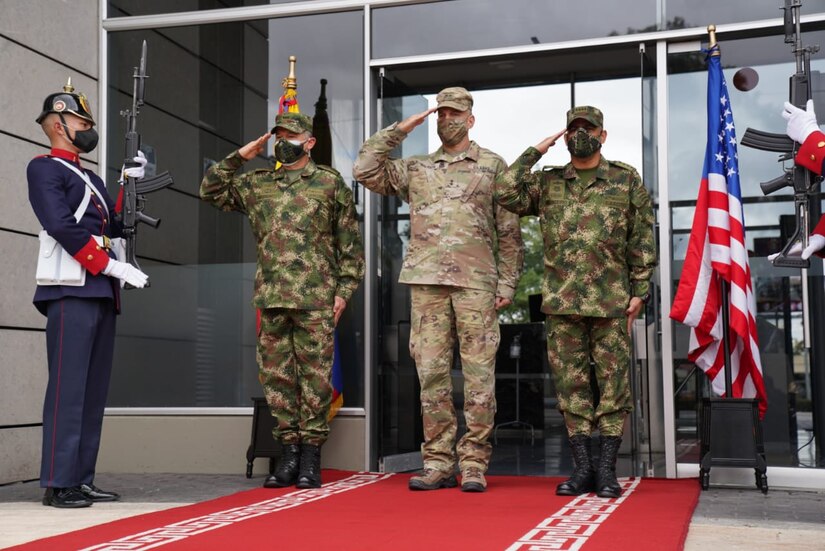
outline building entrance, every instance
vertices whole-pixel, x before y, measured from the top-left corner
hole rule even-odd
[[[618,48],[536,53],[514,56],[377,68],[377,127],[382,128],[435,105],[435,93],[447,86],[463,86],[473,93],[476,123],[469,136],[481,146],[500,154],[510,165],[527,147],[564,128],[566,111],[573,105],[597,105],[604,113],[608,138],[603,150],[606,157],[635,165],[652,192],[655,183],[653,55],[648,55],[643,44],[629,44]],[[496,365],[497,410],[490,473],[499,474],[561,475],[572,469],[563,421],[556,407],[555,391],[547,363],[544,324],[539,309],[543,261],[541,235],[535,217],[521,219],[527,259],[514,306],[500,311],[501,339]],[[379,467],[386,471],[408,471],[421,467],[420,446],[423,438],[416,366],[409,353],[410,319],[410,288],[397,282],[410,231],[408,204],[395,197],[379,197],[379,254],[377,407]],[[636,321],[632,375],[634,411],[628,419],[622,453],[621,475],[664,475],[663,412],[660,347],[656,342],[661,316],[655,299],[643,320]],[[434,116],[408,135],[393,155],[403,157],[435,151],[439,146]],[[453,361],[452,378],[460,435],[463,431],[463,380],[457,352]],[[535,166],[567,164],[570,155],[560,142]]]

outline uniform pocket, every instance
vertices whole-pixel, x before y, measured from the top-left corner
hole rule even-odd
[[[321,202],[312,198],[306,200],[306,207],[302,209],[297,214],[295,222],[296,228],[305,231],[315,228],[322,229],[328,225],[324,219],[324,210]]]
[[[598,240],[608,243],[619,245],[623,244],[626,239],[627,227],[627,210],[620,208],[606,205],[602,207],[601,227],[598,232]]]

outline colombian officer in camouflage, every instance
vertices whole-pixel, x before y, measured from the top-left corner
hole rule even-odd
[[[410,479],[411,490],[428,490],[457,486],[454,473],[457,452],[463,491],[484,492],[491,447],[489,440],[496,408],[494,371],[499,329],[496,310],[511,304],[523,262],[523,248],[518,217],[494,205],[494,177],[507,167],[501,157],[469,140],[468,132],[474,123],[472,95],[463,88],[452,87],[437,94],[437,107],[410,117],[375,134],[361,148],[352,173],[369,189],[383,195],[397,195],[410,204],[411,236],[399,281],[411,285],[411,321],[410,354],[415,360],[421,388],[424,441],[422,448],[424,472]],[[401,160],[388,160],[389,153],[434,111],[438,112],[437,127],[442,146],[434,153]],[[464,382],[464,409],[467,431],[453,451],[457,429],[456,416],[452,398],[451,369],[456,334],[458,338]]]
[[[275,473],[267,477],[264,487],[283,487],[295,484],[300,488],[320,487],[320,448],[330,433],[327,418],[332,396],[331,375],[333,356],[333,330],[364,273],[363,249],[352,194],[339,173],[329,167],[315,164],[308,154],[315,144],[310,117],[296,113],[277,115],[275,127],[271,131],[234,152],[207,171],[200,188],[201,198],[226,211],[236,210],[246,214],[257,241],[257,266],[253,304],[262,313],[257,349],[260,379],[273,415],[278,421],[273,435],[283,443],[283,452]],[[276,137],[274,153],[281,166],[276,169],[260,169],[236,175],[243,163],[262,153],[271,135]]]
[[[626,415],[633,408],[629,386],[630,330],[633,322],[649,298],[649,281],[656,262],[651,199],[635,169],[625,164],[605,159],[600,150],[607,137],[601,110],[586,105],[567,111],[567,128],[526,150],[497,181],[497,202],[506,208],[521,215],[535,215],[540,218],[545,252],[542,311],[547,314],[548,356],[575,463],[573,475],[556,489],[558,495],[578,495],[595,489],[600,497],[618,497],[621,492],[614,470]],[[563,133],[572,161],[564,167],[549,167],[533,174],[529,170]],[[590,453],[590,433],[597,426],[601,434],[599,466],[593,465]],[[590,384],[590,358],[595,365],[600,394],[599,407],[595,406]]]

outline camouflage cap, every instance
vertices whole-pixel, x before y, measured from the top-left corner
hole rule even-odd
[[[450,87],[440,91],[436,97],[437,108],[448,107],[461,111],[465,111],[472,108],[473,104],[473,99],[470,93],[464,87]]]
[[[598,108],[591,106],[578,106],[571,109],[567,112],[567,126],[568,128],[575,119],[582,119],[598,127],[603,127],[603,114]]]
[[[312,133],[313,125],[313,119],[307,115],[299,113],[288,112],[277,115],[274,127],[270,130],[273,135],[277,127],[299,134],[305,132]]]

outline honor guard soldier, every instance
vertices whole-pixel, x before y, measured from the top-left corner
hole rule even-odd
[[[638,173],[630,165],[605,159],[600,150],[607,137],[600,109],[585,105],[568,111],[566,128],[525,151],[497,181],[497,200],[502,206],[518,214],[539,216],[543,235],[545,274],[543,284],[542,310],[546,315],[548,356],[559,405],[565,421],[575,465],[573,475],[556,488],[557,495],[578,495],[595,490],[600,497],[619,497],[622,492],[614,473],[626,415],[633,409],[629,378],[632,323],[649,298],[650,280],[656,262],[651,199]],[[549,167],[531,174],[531,168],[563,134],[572,161],[563,167]],[[600,430],[600,457],[597,465],[591,459],[590,439],[593,428]],[[590,381],[590,361],[593,360],[600,396],[596,407]]]
[[[334,345],[333,334],[335,326],[363,277],[364,267],[363,249],[352,192],[338,172],[329,167],[315,164],[309,154],[316,140],[312,135],[312,118],[298,113],[278,114],[272,131],[245,145],[208,169],[200,188],[200,197],[225,211],[239,211],[247,216],[257,243],[257,266],[253,303],[260,311],[260,326],[257,347],[260,380],[272,414],[277,420],[273,436],[282,443],[282,453],[274,474],[265,478],[264,487],[275,488],[295,485],[299,488],[321,487],[320,451],[329,434],[328,415],[332,398],[331,377]],[[274,135],[274,155],[282,166],[236,174],[242,165],[263,152],[267,141]]]
[[[805,110],[800,109],[789,102],[785,102],[782,116],[787,120],[786,134],[793,140],[801,145],[794,160],[797,165],[802,166],[819,175],[825,174],[825,135],[821,131],[816,118],[813,100],[808,100]],[[825,215],[823,215],[809,237],[807,246],[803,251],[800,241],[789,250],[789,254],[801,255],[802,259],[808,259],[814,254],[823,258],[822,250],[825,246]]]
[[[494,205],[494,177],[507,168],[503,158],[471,141],[468,134],[475,121],[472,95],[461,86],[443,89],[436,97],[436,107],[395,123],[372,136],[362,145],[352,175],[371,191],[384,195],[396,195],[410,204],[411,238],[398,281],[411,285],[411,319],[410,354],[414,358],[421,388],[420,395],[424,431],[423,472],[409,479],[410,490],[432,490],[457,486],[454,468],[460,466],[462,492],[484,492],[487,486],[485,476],[493,449],[489,441],[495,417],[495,360],[500,338],[497,310],[511,304],[523,265],[523,247],[518,217]],[[443,145],[434,153],[395,160],[389,159],[390,152],[437,110],[437,133]],[[451,368],[457,335],[464,383],[464,413],[467,431],[456,445],[457,421],[452,395]]]
[[[103,181],[92,171],[82,166],[80,154],[92,152],[99,140],[86,96],[74,91],[70,79],[63,91],[47,96],[36,122],[40,124],[51,145],[50,153],[31,160],[27,168],[29,199],[35,214],[44,230],[41,234],[41,256],[38,260],[38,284],[34,298],[35,307],[47,317],[46,334],[49,376],[43,411],[43,435],[40,485],[46,489],[42,504],[62,508],[86,507],[97,501],[119,500],[118,494],[102,490],[94,485],[95,467],[100,443],[102,423],[112,367],[116,315],[119,311],[119,292],[122,281],[141,288],[146,282],[146,275],[128,264],[115,260],[109,239],[120,236],[120,225],[114,220],[115,206]],[[50,265],[46,260],[63,257],[63,267],[73,263],[81,277],[70,281],[55,272],[40,278]],[[130,168],[130,176],[143,177],[143,167]]]

